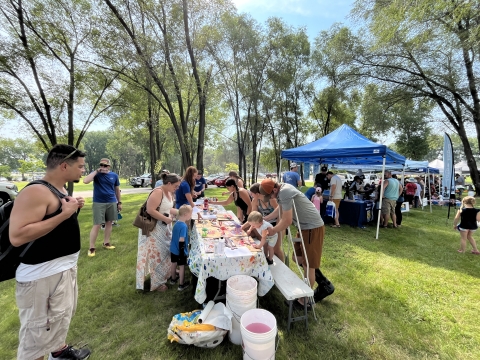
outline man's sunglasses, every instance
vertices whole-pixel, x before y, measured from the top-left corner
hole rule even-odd
[[[62,162],[63,162],[68,159],[72,157],[77,151],[77,149],[74,150],[74,151],[69,154],[64,158],[63,158]]]
[[[111,165],[103,164],[99,164],[100,167],[108,167]]]

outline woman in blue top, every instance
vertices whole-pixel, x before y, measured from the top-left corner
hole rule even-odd
[[[198,172],[196,168],[190,165],[186,170],[181,183],[179,187],[176,191],[176,200],[175,207],[178,209],[185,204],[192,206],[193,209],[195,205],[193,201],[193,193],[195,185],[195,179]]]

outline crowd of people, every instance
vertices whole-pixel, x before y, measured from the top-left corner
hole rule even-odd
[[[80,252],[80,233],[77,215],[86,202],[82,197],[69,197],[63,185],[69,181],[78,182],[85,171],[85,153],[68,145],[55,145],[48,154],[46,174],[42,182],[29,184],[17,197],[10,219],[10,241],[15,246],[31,243],[30,249],[23,258],[16,272],[16,295],[20,319],[18,359],[43,359],[44,354],[49,354],[49,359],[85,359],[91,354],[87,347],[77,349],[65,343],[70,322],[75,312],[77,301],[76,267]],[[220,205],[235,204],[238,218],[243,224],[243,229],[260,240],[257,248],[263,248],[268,264],[272,263],[274,254],[281,261],[286,261],[281,242],[292,223],[297,227],[304,246],[296,241],[293,257],[304,269],[304,275],[312,287],[325,279],[320,270],[325,228],[320,211],[325,191],[329,189],[328,200],[334,203],[337,209],[332,227],[340,227],[339,218],[343,188],[341,179],[324,165],[315,177],[314,186],[304,193],[297,188],[302,186],[296,163],[292,164],[279,183],[268,177],[246,189],[242,178],[233,170],[226,181],[227,199],[212,203]],[[150,291],[167,291],[169,285],[178,285],[177,290],[182,291],[191,285],[185,276],[189,247],[194,201],[205,196],[206,182],[201,171],[190,165],[182,176],[163,170],[146,202],[146,209],[149,215],[157,221],[153,230],[146,234],[139,228],[136,274],[136,289],[144,290],[146,275],[150,276]],[[97,255],[95,245],[101,225],[105,224],[102,248],[113,251],[115,247],[110,241],[112,226],[122,208],[119,176],[110,170],[110,159],[102,158],[97,169],[84,178],[85,185],[93,181],[93,224],[90,234],[89,258]],[[400,226],[402,221],[398,206],[406,200],[414,206],[425,196],[435,196],[438,192],[438,179],[431,177],[431,188],[426,188],[424,179],[420,177],[406,179],[404,185],[390,171],[386,171],[383,181],[384,195],[381,208],[382,226],[386,227],[391,217],[394,227]],[[475,198],[466,196],[454,220],[454,229],[460,231],[461,239],[459,252],[465,252],[467,240],[471,245],[473,254],[480,254],[472,235],[480,218],[480,211],[474,208]],[[364,185],[361,170],[345,190],[347,195],[357,194],[379,196],[379,188]],[[295,306],[303,309],[303,299],[297,299]],[[318,287],[314,294],[315,300],[322,299]],[[53,292],[62,301],[52,301]],[[457,183],[464,183],[464,179],[457,175]],[[69,233],[69,241],[64,241],[64,233]],[[33,335],[36,339],[33,344],[30,340]]]

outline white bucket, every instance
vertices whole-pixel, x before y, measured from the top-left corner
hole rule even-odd
[[[276,318],[269,312],[263,309],[253,309],[245,312],[241,318],[241,329],[243,353],[243,360],[258,360],[275,359],[275,341],[277,330]],[[257,329],[260,332],[252,332],[252,328],[248,329],[249,325],[253,324],[257,324]],[[262,327],[266,329],[258,329],[258,327]],[[263,330],[266,332],[261,332]]]
[[[227,280],[226,305],[233,313],[232,322],[232,330],[229,334],[229,338],[232,343],[237,345],[241,345],[240,317],[247,311],[256,308],[257,298],[257,284],[256,280],[249,276],[243,275],[235,275]]]
[[[226,293],[232,295],[236,298],[241,299],[245,298],[248,300],[250,300],[252,296],[257,294],[257,281],[253,278],[247,275],[236,275],[231,277],[227,281],[227,286]]]
[[[226,307],[231,310],[233,314],[232,321],[232,330],[229,334],[229,339],[233,344],[237,345],[241,345],[242,341],[240,322],[242,315],[247,311],[256,308],[257,302],[256,296],[252,302],[248,303],[238,302],[232,301],[231,297],[227,293]]]

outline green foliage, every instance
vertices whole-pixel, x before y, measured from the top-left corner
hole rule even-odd
[[[11,169],[8,165],[0,165],[0,177],[10,177]]]
[[[238,164],[234,163],[227,163],[225,166],[225,172],[236,171],[238,172],[239,167]]]

